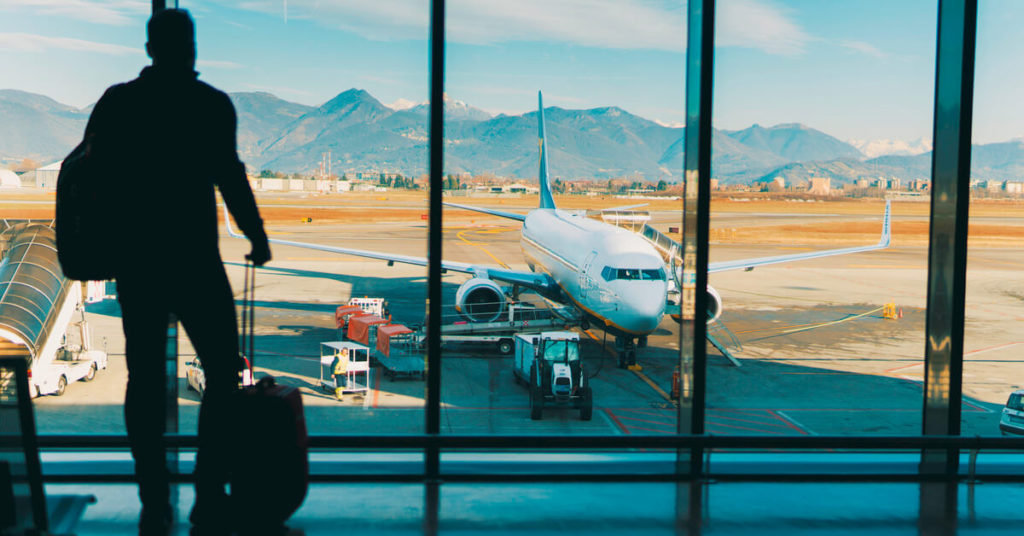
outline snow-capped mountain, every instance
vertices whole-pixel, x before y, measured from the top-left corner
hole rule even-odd
[[[911,156],[921,154],[931,150],[931,140],[920,138],[912,141],[889,139],[863,140],[847,140],[847,143],[854,146],[868,157],[873,158],[880,156],[890,155]]]

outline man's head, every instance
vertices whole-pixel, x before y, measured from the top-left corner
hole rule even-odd
[[[146,47],[147,53],[153,60],[154,66],[176,70],[183,70],[192,71],[195,65],[196,55],[194,24],[192,19],[187,10],[181,9],[166,9],[158,12],[151,17],[147,25],[147,40]]]

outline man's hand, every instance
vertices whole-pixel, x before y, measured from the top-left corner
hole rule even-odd
[[[260,235],[249,238],[252,245],[251,252],[246,257],[246,259],[251,260],[255,266],[261,266],[271,259],[271,253],[267,237],[266,235],[261,233]]]

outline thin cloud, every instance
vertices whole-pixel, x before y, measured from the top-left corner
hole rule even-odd
[[[0,33],[0,50],[10,50],[22,52],[43,52],[55,49],[79,52],[86,52],[120,56],[143,54],[143,49],[114,44],[90,41],[72,38],[44,36],[36,34],[18,33]]]
[[[758,49],[770,54],[783,55],[790,55],[802,53],[807,43],[813,39],[794,21],[788,16],[786,11],[762,0],[724,0],[718,3],[716,37],[716,45],[721,46],[734,46]]]
[[[3,0],[0,10],[9,11],[27,11],[36,15],[65,17],[95,23],[113,25],[123,25],[136,24],[147,19],[151,8],[150,3],[137,0],[95,0],[91,1],[81,0]]]
[[[551,41],[591,47],[614,49],[648,49],[681,52],[685,50],[686,34],[686,10],[684,5],[658,0],[564,0],[554,3],[544,0],[450,0],[447,4],[447,39],[451,42],[482,45],[529,41],[536,42]],[[422,0],[377,0],[373,2],[342,0],[328,3],[317,0],[288,0],[288,19],[306,19],[354,33],[373,40],[427,39],[429,26],[429,4]],[[810,37],[785,11],[764,0],[724,0],[718,5],[718,45],[756,48],[772,54],[793,54],[802,52]],[[281,18],[282,0],[245,0],[236,2],[237,7]]]
[[[244,65],[235,62],[215,60],[207,60],[199,59],[197,62],[197,66],[203,68],[225,69],[230,70],[245,69]]]
[[[860,41],[846,41],[839,43],[842,47],[880,59],[885,59],[890,56],[876,47],[868,43]]]

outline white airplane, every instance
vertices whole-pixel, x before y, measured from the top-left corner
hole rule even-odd
[[[456,292],[456,310],[470,322],[486,322],[498,320],[505,308],[507,294],[500,284],[529,289],[550,300],[574,306],[581,314],[584,329],[593,324],[616,336],[620,366],[635,364],[637,340],[642,348],[649,334],[656,330],[666,313],[666,301],[669,285],[665,261],[653,245],[641,236],[622,228],[587,217],[587,212],[556,209],[549,180],[543,104],[539,93],[539,167],[540,205],[525,215],[493,209],[445,203],[452,207],[480,212],[522,222],[521,244],[530,272],[442,260],[442,269],[472,275]],[[887,202],[881,240],[875,245],[709,264],[709,272],[752,268],[757,266],[882,249],[889,246],[889,206]],[[420,266],[427,266],[427,258],[273,239],[271,243]],[[722,302],[718,292],[708,285],[709,321],[714,321],[721,314]],[[232,228],[225,209],[228,233],[233,237],[245,238]]]

